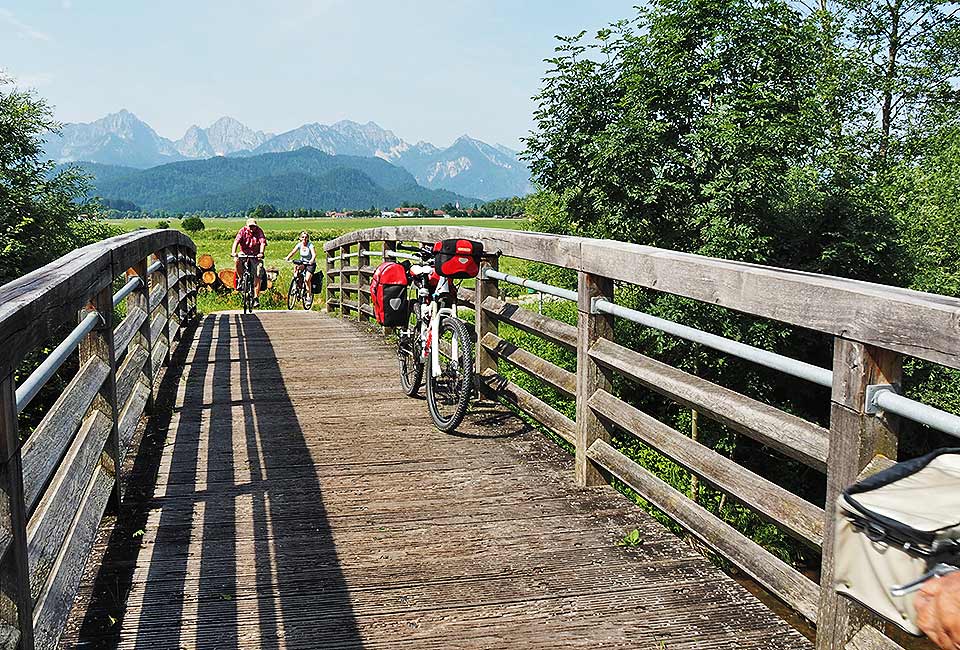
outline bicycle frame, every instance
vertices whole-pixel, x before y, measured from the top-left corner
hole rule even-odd
[[[450,292],[450,280],[441,276],[436,289],[431,296],[426,278],[434,271],[433,266],[411,265],[410,272],[417,279],[418,297],[425,299],[420,303],[421,311],[419,320],[421,340],[425,341],[423,353],[425,361],[429,354],[431,376],[437,377],[442,374],[439,356],[439,328],[441,319],[445,317],[457,317],[457,306],[455,300],[450,307],[440,307],[438,298]],[[454,358],[459,355],[458,342],[454,338],[451,353]]]

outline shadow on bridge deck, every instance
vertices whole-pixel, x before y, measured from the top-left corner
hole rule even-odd
[[[431,428],[423,401],[407,399],[399,390],[391,351],[359,335],[354,325],[312,313],[264,313],[252,316],[223,314],[206,317],[167,375],[165,392],[176,400],[168,426],[160,408],[144,437],[131,477],[126,520],[109,538],[103,563],[89,579],[93,602],[74,611],[74,630],[64,640],[85,647],[156,648],[547,648],[566,647],[807,649],[811,645],[746,592],[647,515],[610,490],[580,489],[573,485],[569,459],[519,419],[491,404],[476,407],[458,436],[444,435]],[[615,545],[625,532],[637,528],[645,543],[629,550]]]

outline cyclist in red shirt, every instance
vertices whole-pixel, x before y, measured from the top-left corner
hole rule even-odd
[[[257,224],[256,219],[251,217],[247,219],[246,225],[239,230],[233,244],[231,255],[236,259],[236,283],[242,278],[244,260],[237,257],[238,247],[243,254],[256,256],[256,261],[253,265],[254,306],[259,307],[260,279],[260,270],[267,241],[264,231]]]

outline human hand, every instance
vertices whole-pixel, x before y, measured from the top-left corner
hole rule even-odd
[[[916,595],[914,602],[917,614],[917,623],[921,630],[935,643],[944,650],[960,650],[960,572],[955,572],[942,577],[928,580]]]

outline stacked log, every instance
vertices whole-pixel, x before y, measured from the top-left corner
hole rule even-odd
[[[220,270],[218,274],[220,280],[224,287],[231,290],[235,289],[236,283],[236,271],[232,268]]]
[[[214,258],[209,254],[204,253],[197,257],[197,264],[198,268],[202,271],[214,271],[215,267]]]
[[[216,289],[220,284],[220,280],[217,274],[214,270],[201,271],[201,285]]]

